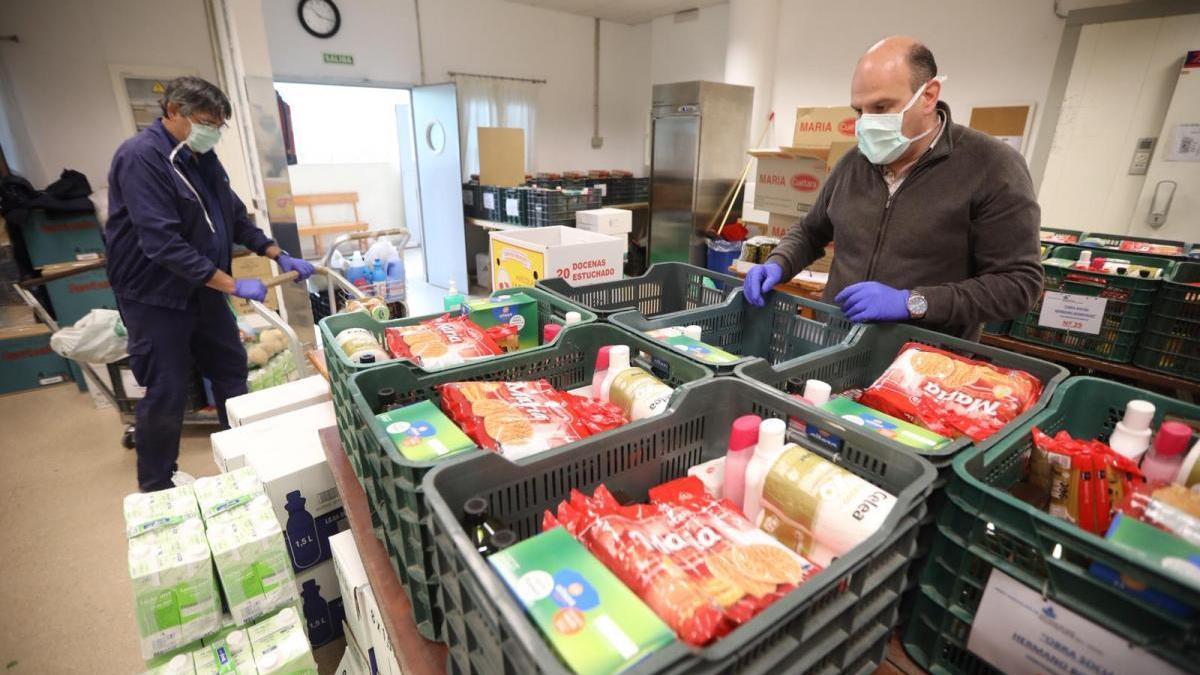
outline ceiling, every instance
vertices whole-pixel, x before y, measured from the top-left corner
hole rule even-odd
[[[515,2],[565,12],[594,17],[626,24],[638,24],[663,16],[690,9],[722,4],[728,0],[509,0]]]

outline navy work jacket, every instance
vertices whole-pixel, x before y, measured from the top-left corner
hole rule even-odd
[[[219,268],[229,274],[232,244],[240,244],[261,255],[274,242],[250,222],[245,206],[229,186],[229,179],[214,150],[194,157],[186,145],[172,156],[178,144],[159,120],[122,144],[113,157],[109,175],[109,217],[105,227],[106,265],[111,287],[117,297],[166,308],[185,309],[196,290],[204,286]]]

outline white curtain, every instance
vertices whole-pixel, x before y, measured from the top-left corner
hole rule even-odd
[[[537,110],[537,99],[538,85],[532,82],[495,78],[458,75],[454,78],[458,94],[460,141],[464,179],[479,172],[479,155],[477,128],[484,127],[522,128],[525,133],[525,166],[528,173],[533,173],[534,144]]]

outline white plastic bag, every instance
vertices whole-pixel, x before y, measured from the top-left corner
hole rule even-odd
[[[126,330],[117,311],[106,309],[93,309],[73,326],[62,329],[52,335],[50,340],[51,348],[60,355],[71,360],[82,362],[108,364],[126,357],[127,337]]]

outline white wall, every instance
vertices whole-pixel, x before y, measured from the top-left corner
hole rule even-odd
[[[39,0],[35,2],[0,2],[0,25],[5,33],[19,34],[20,43],[0,43],[0,55],[31,146],[21,151],[37,159],[29,163],[27,176],[38,188],[57,178],[65,167],[85,173],[94,189],[101,190],[107,185],[107,174],[113,151],[131,132],[123,125],[109,70],[109,64],[162,67],[187,70],[212,81],[216,75],[203,4],[199,2],[166,3],[159,0]]]
[[[730,8],[729,3],[699,9],[694,17],[678,22],[674,14],[657,18],[651,22],[651,48],[650,63],[651,83],[656,84],[700,80],[722,82],[725,78],[726,45],[729,34]]]
[[[643,169],[643,141],[649,98],[650,25],[630,26],[603,21],[601,33],[601,134],[605,139],[602,149],[592,149],[592,19],[499,0],[440,0],[421,4],[427,82],[447,81],[450,70],[549,80],[540,88],[535,165],[529,169],[558,170],[605,168]],[[395,84],[418,82],[419,68],[412,0],[368,0],[341,4],[343,27],[336,37],[322,41],[307,35],[295,19],[295,3],[290,0],[262,0],[276,77],[307,80],[368,81]],[[355,56],[354,66],[334,66],[321,63],[322,51],[349,53]]]
[[[939,0],[911,0],[901,3],[882,3],[869,0],[844,0],[840,2],[820,2],[816,0],[782,0],[774,98],[777,116],[776,143],[790,144],[797,105],[848,105],[851,77],[858,57],[877,40],[893,34],[911,34],[922,40],[934,53],[940,73],[948,76],[941,93],[958,122],[965,124],[974,105],[1031,102],[1036,104],[1034,139],[1045,100],[1064,24],[1053,12],[1050,0],[959,0],[949,3]]]

